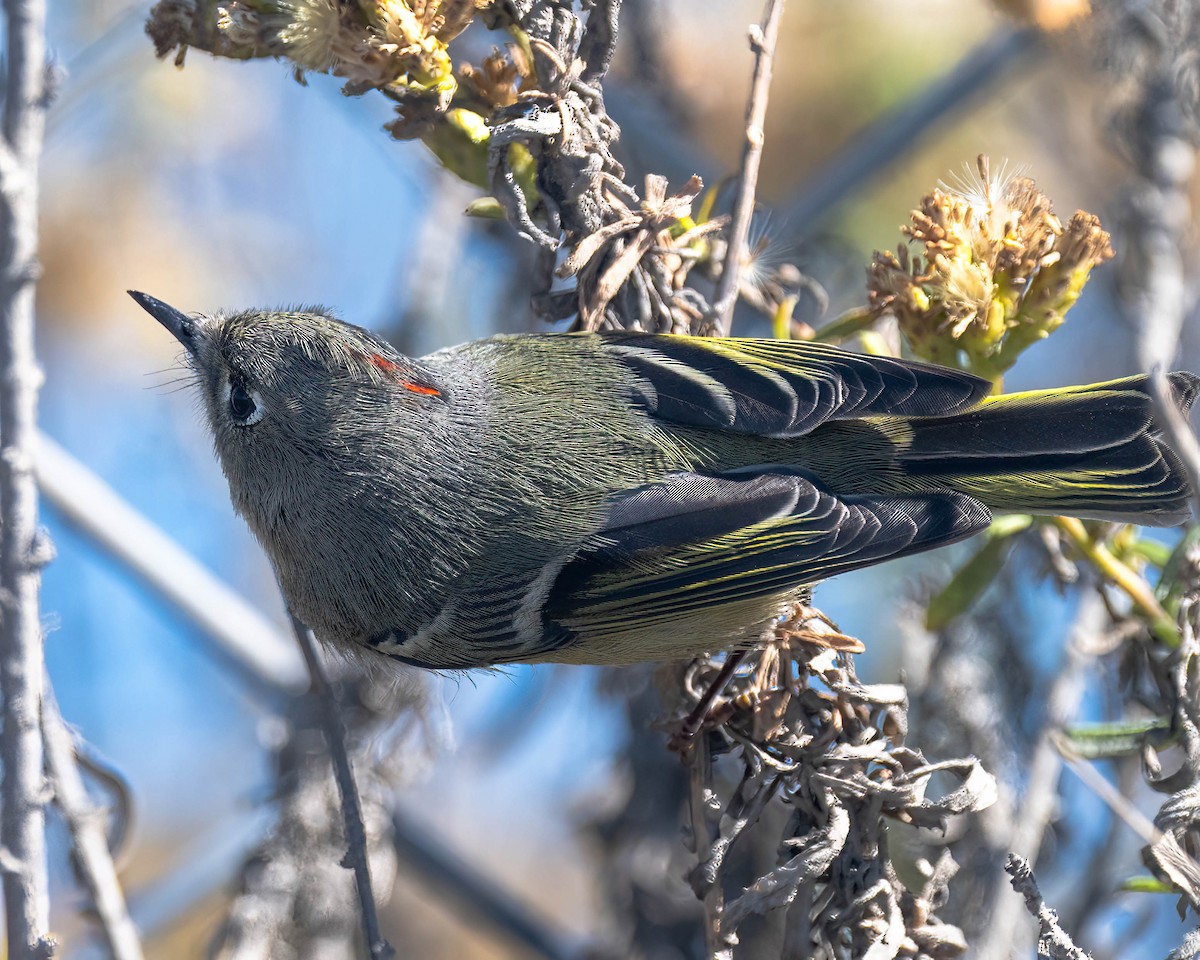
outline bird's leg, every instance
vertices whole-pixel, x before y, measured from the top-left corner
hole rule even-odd
[[[715,679],[701,697],[695,707],[685,718],[678,729],[672,736],[668,744],[669,749],[682,753],[687,751],[708,718],[714,701],[722,694],[733,677],[737,669],[746,658],[748,650],[742,649],[729,652]]]
[[[796,603],[788,616],[780,621],[775,629],[775,641],[782,644],[803,643],[829,648],[841,653],[861,653],[865,648],[860,640],[842,633],[832,621],[816,608],[803,603]],[[722,696],[749,653],[749,649],[740,649],[729,653],[715,678],[669,740],[668,747],[676,752],[685,753],[705,726],[723,722],[728,716],[719,716],[713,705]],[[758,705],[756,700],[739,706],[752,707]],[[754,692],[758,698],[764,693],[764,688]]]

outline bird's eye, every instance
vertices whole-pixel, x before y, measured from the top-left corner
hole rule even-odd
[[[262,406],[258,393],[247,388],[243,383],[236,381],[230,381],[227,388],[227,401],[230,415],[235,424],[242,426],[249,426],[261,420],[265,412]]]

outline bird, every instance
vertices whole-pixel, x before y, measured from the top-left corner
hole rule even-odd
[[[997,510],[1171,526],[1188,519],[1191,491],[1185,470],[1161,434],[1147,377],[993,396],[991,382],[960,370],[904,359],[860,354],[818,342],[626,332],[501,334],[411,359],[368,330],[339,320],[322,307],[187,314],[143,292],[130,295],[183,345],[234,506],[267,551],[291,612],[332,649],[444,671],[536,661],[615,665],[745,649],[765,638],[796,603],[807,602],[815,585],[832,576],[963,540],[986,529]],[[1172,402],[1186,412],[1200,389],[1200,377],[1179,371],[1168,376]]]

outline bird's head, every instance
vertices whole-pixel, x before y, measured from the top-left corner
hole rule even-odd
[[[423,421],[448,399],[432,374],[366,330],[340,321],[320,308],[207,314],[185,313],[145,293],[129,291],[134,300],[164,326],[186,349],[185,361],[194,373],[215,445],[239,508],[249,507],[244,498],[256,489],[268,497],[271,489],[315,480],[329,466],[341,473],[370,470],[371,454],[379,450],[381,431],[394,440],[421,429]]]

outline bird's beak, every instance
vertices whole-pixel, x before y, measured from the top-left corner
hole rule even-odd
[[[154,297],[138,291],[128,290],[129,295],[145,310],[165,327],[192,355],[196,355],[203,324],[202,320],[190,316]]]

